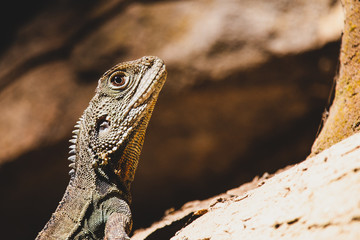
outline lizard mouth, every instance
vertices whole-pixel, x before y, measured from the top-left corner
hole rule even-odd
[[[165,66],[162,60],[158,59],[156,63],[154,63],[154,67],[155,67],[159,69],[153,81],[145,88],[140,90],[140,92],[136,95],[139,96],[134,104],[129,104],[134,108],[136,108],[141,105],[158,96],[159,93],[162,88],[166,78],[167,73],[165,67]]]

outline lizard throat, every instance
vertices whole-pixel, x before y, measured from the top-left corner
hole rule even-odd
[[[156,102],[156,98],[152,98],[150,101],[146,111],[142,115],[140,119],[132,130],[129,134],[125,141],[121,144],[116,151],[107,156],[108,158],[108,164],[104,167],[104,171],[108,178],[121,185],[128,191],[130,190],[130,186],[134,178],[138,163],[143,144],[147,126],[151,116],[154,107]]]

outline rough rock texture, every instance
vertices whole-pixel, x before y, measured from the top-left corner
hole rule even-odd
[[[133,240],[148,239],[171,239],[193,239],[294,239],[360,239],[360,134],[357,134],[326,150],[320,154],[271,177],[264,177],[260,180],[256,179],[251,183],[229,191],[225,194],[203,201],[191,202],[179,210],[168,214],[161,222],[156,223],[148,229],[138,230],[132,238]],[[185,227],[176,233],[183,225]],[[258,186],[254,187],[257,182]]]
[[[330,109],[328,118],[327,118],[323,128],[315,142],[312,148],[312,154],[316,154],[347,137],[360,131],[360,76],[359,72],[360,64],[360,38],[360,1],[345,0],[343,1],[345,16],[345,22],[342,39],[340,59],[340,64],[339,75],[336,81],[336,90],[334,100]]]
[[[171,207],[179,207],[189,200],[206,198],[250,180],[256,175],[274,171],[289,164],[298,162],[308,154],[324,109],[336,70],[342,21],[342,11],[339,2],[330,0],[236,1],[213,0],[209,1],[73,1],[65,0],[32,2],[15,0],[1,6],[2,32],[0,55],[0,163],[0,187],[4,193],[0,199],[1,225],[6,229],[1,236],[10,239],[28,239],[34,237],[48,219],[61,197],[69,178],[67,174],[67,143],[73,126],[93,94],[97,79],[110,65],[147,55],[156,55],[164,59],[169,70],[168,79],[150,124],[133,190],[134,227],[145,226],[161,216],[164,210]]]

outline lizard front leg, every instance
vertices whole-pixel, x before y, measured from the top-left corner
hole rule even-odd
[[[105,228],[105,235],[104,240],[130,240],[130,239],[126,232],[131,230],[131,221],[128,216],[125,215],[121,213],[113,212],[109,217],[106,223]]]
[[[125,201],[118,197],[112,197],[102,202],[101,206],[105,219],[104,240],[128,240],[130,239],[128,235],[130,233],[132,226],[132,221],[131,214],[129,206]]]

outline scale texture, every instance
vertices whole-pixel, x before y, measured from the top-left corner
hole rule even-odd
[[[71,169],[69,173],[71,178],[65,193],[56,210],[36,239],[129,239],[128,235],[132,226],[132,220],[129,205],[131,201],[130,186],[133,180],[144,140],[145,132],[160,91],[166,79],[165,65],[161,59],[151,56],[132,61],[118,64],[106,72],[99,80],[95,95],[80,119],[75,126],[74,135],[71,140],[70,153]]]

